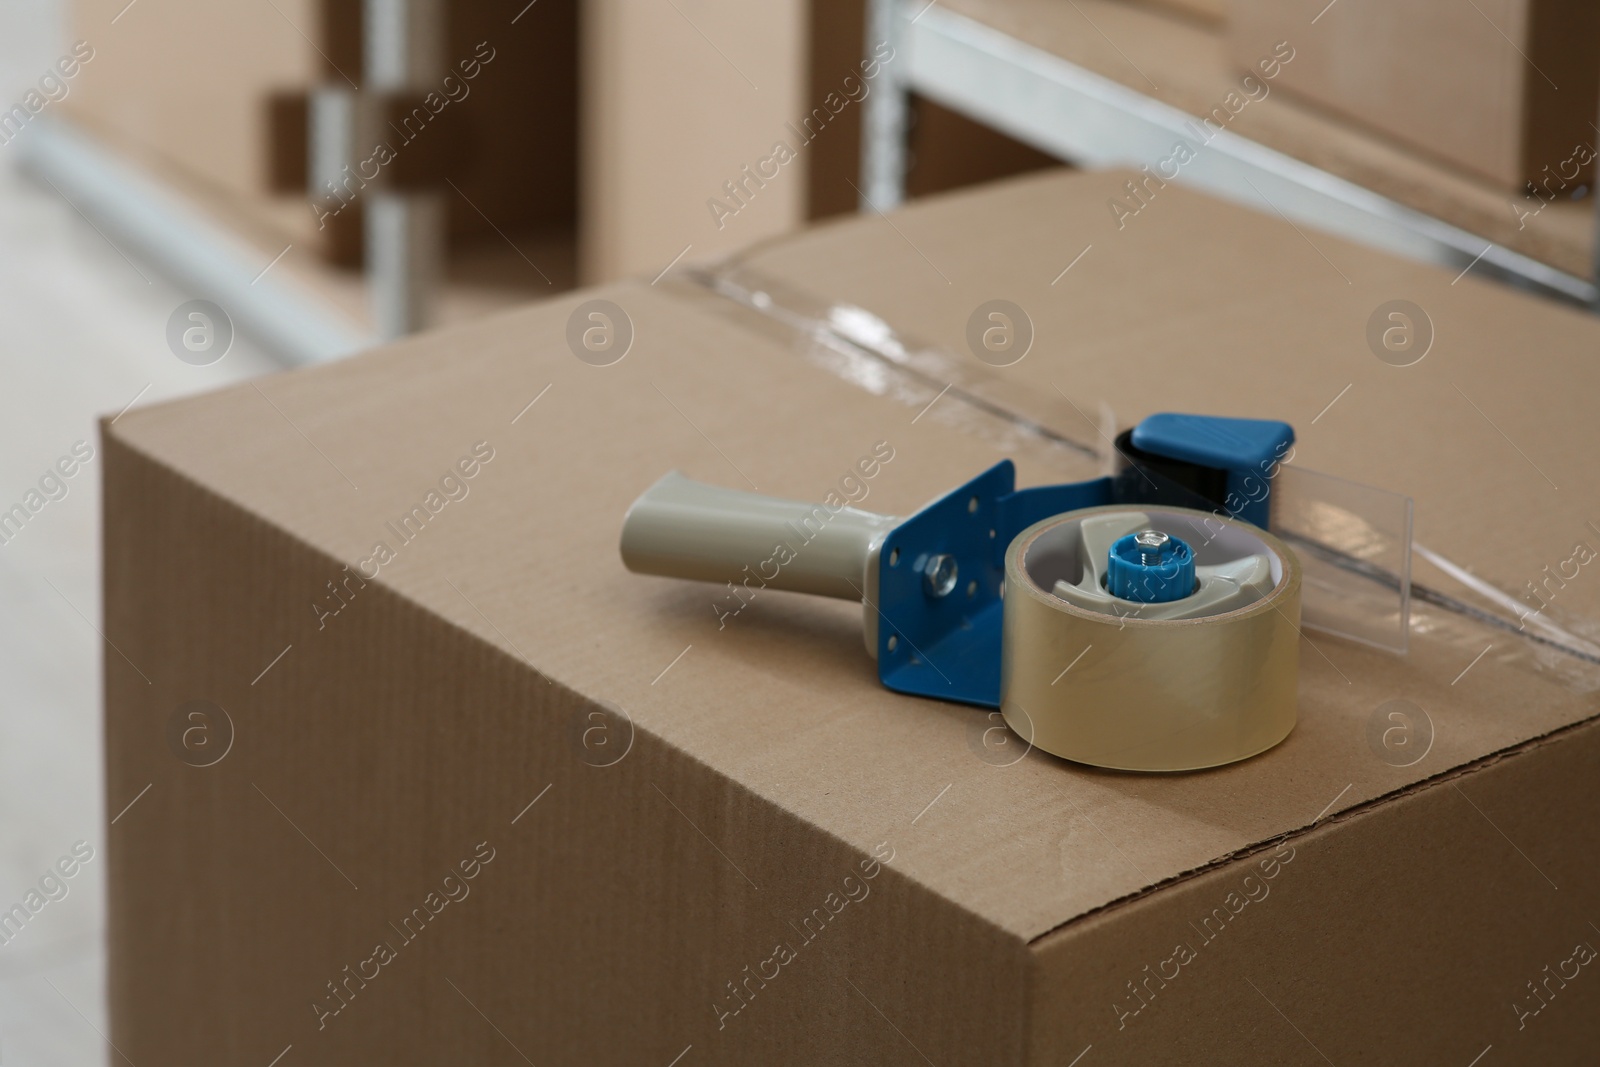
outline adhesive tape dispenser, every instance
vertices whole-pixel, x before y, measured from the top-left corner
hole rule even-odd
[[[634,572],[734,584],[749,580],[754,562],[772,560],[776,544],[790,547],[776,576],[758,578],[763,586],[858,600],[864,605],[865,639],[884,685],[897,692],[999,709],[1007,725],[1025,741],[1057,756],[1102,767],[1143,771],[1191,771],[1244,759],[1277,745],[1295,726],[1302,564],[1267,528],[1269,489],[1295,439],[1285,422],[1169,414],[1152,415],[1118,438],[1119,473],[1086,481],[1016,490],[1013,463],[1004,460],[906,519],[797,502],[712,486],[670,472],[637,499],[624,518],[620,554]]]

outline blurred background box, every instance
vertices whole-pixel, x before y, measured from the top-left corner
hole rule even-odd
[[[360,266],[359,212],[340,212],[321,227],[309,201],[309,96],[323,85],[354,92],[366,84],[362,0],[285,0],[242,8],[177,0],[118,17],[127,0],[76,0],[71,9],[75,38],[102,43],[77,79],[67,105],[72,118],[117,150],[138,160],[183,191],[235,216],[241,225],[268,228],[343,265]],[[446,198],[448,246],[453,252],[500,240],[495,231],[572,233],[577,214],[577,3],[573,0],[544,0],[525,12],[512,33],[507,31],[507,4],[441,3],[442,39],[430,45],[442,61],[431,81],[451,102],[409,144],[402,129],[389,134],[400,161],[425,153],[437,159],[435,185],[455,184],[463,195]],[[479,66],[476,76],[462,79],[463,60]],[[462,87],[445,88],[447,73]],[[114,30],[115,48],[104,45]]]
[[[392,5],[410,20],[403,43],[366,25],[370,10],[387,10],[355,0],[289,0],[238,10],[186,0],[153,6],[116,0],[80,0],[67,9],[71,35],[95,48],[55,118],[97,157],[92,161],[58,137],[32,137],[28,165],[81,204],[100,227],[187,284],[204,287],[246,321],[331,313],[354,337],[391,335],[436,322],[455,321],[570,287],[575,283],[578,186],[578,6],[575,0],[467,4],[428,0]],[[386,191],[431,197],[419,238],[401,254],[373,253],[368,230],[373,200]],[[187,269],[199,238],[207,252],[251,265],[244,280],[268,266],[298,297],[274,305],[254,288]],[[184,224],[145,239],[131,236],[125,221],[152,213],[151,189],[178,210]],[[374,71],[408,53],[401,89],[374,83]],[[126,189],[117,204],[100,203],[78,182],[99,179]],[[342,97],[355,120],[345,129],[315,104]],[[330,353],[289,348],[279,355],[295,362],[325,358]],[[381,138],[393,149],[392,159],[372,168],[373,147]],[[426,295],[397,320],[390,311],[412,293]],[[330,170],[348,204],[330,198]]]
[[[359,0],[287,0],[238,13],[191,0],[129,8],[123,0],[80,0],[70,10],[73,36],[98,48],[76,77],[59,114],[104,152],[102,170],[129,163],[227,239],[245,243],[246,279],[284,252],[278,271],[373,337],[390,337],[570,288],[716,257],[825,216],[859,210],[860,113],[875,84],[858,85],[865,48],[865,0],[791,0],[759,7],[714,0],[648,8],[607,0],[397,1],[414,56],[402,90],[377,83],[373,72],[394,59],[393,33],[373,23],[390,8]],[[910,138],[912,193],[936,192],[1056,163],[1048,157],[937,105],[919,99]],[[373,201],[392,190],[434,198],[422,211],[443,211],[402,248],[373,251]],[[782,139],[797,157],[738,206],[737,219],[718,218],[707,206]],[[429,91],[451,99],[412,141],[405,119]],[[395,159],[366,184],[355,178],[380,138],[396,148]],[[39,170],[74,197],[73,167],[56,161]],[[239,285],[215,296],[237,307],[259,295]],[[792,131],[820,112],[828,121],[807,141]],[[156,246],[138,250],[163,264],[178,250]],[[91,205],[88,214],[113,234],[119,226]],[[488,55],[472,79],[458,68]],[[144,207],[131,201],[120,209],[137,217]]]
[[[1529,182],[1552,191],[1589,182],[1600,88],[1600,6],[1588,0],[1334,0],[1232,0],[1231,43],[1234,61],[1249,69],[1279,41],[1288,41],[1297,53],[1278,78],[1281,86],[1517,193]]]
[[[817,219],[866,210],[860,189],[862,124],[868,101],[907,60],[897,54],[844,105],[802,147],[788,126],[800,127],[832,95],[851,94],[846,78],[862,81],[862,60],[876,43],[866,38],[867,0],[794,0],[750,6],[733,0],[701,0],[658,12],[613,0],[598,0],[585,6],[583,40],[584,83],[581,275],[586,285],[656,271],[691,242],[686,262],[735,250]],[[958,188],[1061,163],[1057,160],[930,100],[916,99],[909,137],[908,193],[914,197]],[[714,225],[706,200],[723,194],[722,184],[770,152],[776,139],[796,147],[798,158],[722,227]],[[707,83],[720,86],[720,94],[708,95]]]
[[[293,241],[315,240],[316,220],[301,204],[268,195],[267,179],[272,155],[264,124],[269,93],[287,86],[307,87],[317,78],[321,61],[313,45],[298,35],[293,24],[316,28],[319,0],[278,0],[282,15],[266,4],[237,8],[188,0],[152,5],[137,18],[118,16],[127,0],[77,0],[69,10],[72,37],[94,47],[93,58],[83,65],[64,104],[66,114],[114,148],[162,170],[174,180],[203,187],[256,224],[282,231]],[[107,46],[113,31],[117,45]]]

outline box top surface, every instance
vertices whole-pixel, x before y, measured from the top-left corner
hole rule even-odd
[[[107,433],[344,564],[380,561],[377,581],[581,694],[625,708],[636,725],[819,829],[867,850],[892,833],[903,873],[1018,938],[1031,939],[1106,904],[1593,713],[1594,670],[1577,658],[1432,603],[1417,604],[1407,658],[1317,636],[1301,642],[1300,725],[1277,750],[1228,769],[1174,776],[1119,775],[997,745],[985,712],[886,692],[862,648],[860,606],[767,590],[729,617],[726,588],[628,574],[616,548],[627,505],[665,471],[791,498],[821,499],[882,442],[892,451],[858,506],[903,515],[1006,455],[1017,460],[1020,486],[1097,474],[1095,414],[1108,403],[1125,423],[1159,410],[1287,419],[1301,432],[1296,462],[1415,495],[1420,541],[1510,591],[1600,540],[1585,509],[1600,497],[1584,403],[1599,384],[1600,323],[1482,283],[1409,264],[1170,187],[1120,233],[1106,205],[1126,174],[1044,175],[918,205],[893,217],[851,220],[769,245],[739,265],[805,293],[860,307],[931,347],[888,360],[817,340],[684,279],[587,291],[329,365],[124,415]],[[1024,307],[1037,332],[1029,357],[1000,369],[961,354],[972,309],[997,296]],[[1424,306],[1437,334],[1426,359],[1403,369],[1379,361],[1364,340],[1374,308],[1398,297]],[[632,348],[610,367],[582,363],[568,347],[569,318],[594,298],[619,304],[633,325]],[[1390,700],[1411,700],[1431,722],[1422,758],[1405,767],[1379,741]],[[1551,605],[1571,626],[1600,607],[1600,580],[1581,565]],[[475,449],[481,461],[473,478],[445,481]],[[402,515],[428,508],[420,533],[400,530]]]

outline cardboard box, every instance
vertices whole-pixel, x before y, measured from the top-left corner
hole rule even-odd
[[[799,0],[751,4],[728,0],[699,0],[674,7],[599,0],[582,5],[580,38],[581,118],[580,278],[593,284],[641,273],[650,278],[681,254],[687,262],[703,261],[795,228],[805,217],[809,141],[835,119],[828,110],[806,122],[825,102],[809,95],[806,80],[806,5]],[[833,106],[843,101],[842,79],[859,74],[860,52],[830,77]],[[856,96],[863,91],[859,78],[851,78]],[[846,112],[860,107],[852,100],[842,105]]]
[[[1094,475],[1099,400],[1129,421],[1161,408],[1285,417],[1300,426],[1299,463],[1416,494],[1419,536],[1432,549],[1510,591],[1580,558],[1600,489],[1590,441],[1600,323],[1509,291],[1399,261],[1169,187],[1119,232],[1106,208],[1130,174],[1043,175],[816,230],[737,263],[724,282],[766,278],[767,306],[842,303],[858,341],[804,332],[681,277],[595,289],[323,367],[127,414],[104,428],[111,1038],[133,1062],[672,1064],[1471,1063],[1577,1063],[1600,1035],[1589,1001],[1600,830],[1590,818],[1600,746],[1596,664],[1441,598],[1419,602],[1406,658],[1312,635],[1303,642],[1299,727],[1278,749],[1228,769],[1172,777],[1107,773],[1020,751],[982,711],[890,694],[861,650],[861,606],[765,590],[729,618],[722,589],[626,573],[616,548],[624,508],[665,470],[802,499],[826,495],[873,449],[892,448],[858,503],[901,515],[1007,454],[1025,485]],[[963,354],[970,311],[996,296],[1022,305],[1036,333],[1029,356],[1003,369]],[[1401,297],[1425,308],[1439,339],[1421,363],[1394,367],[1365,346],[1373,309]],[[609,367],[580,362],[566,341],[575,310],[596,299],[626,310],[632,345]],[[1576,562],[1549,607],[1570,628],[1600,609],[1600,580]],[[1393,700],[1413,708],[1397,744]]]
[[[62,112],[117,150],[149,167],[171,172],[228,203],[251,223],[302,245],[321,241],[315,218],[303,200],[269,197],[269,177],[273,177],[275,146],[266,126],[275,93],[287,89],[304,90],[319,76],[323,62],[315,49],[331,47],[325,39],[313,47],[301,33],[321,38],[321,0],[297,0],[236,10],[219,5],[188,2],[128,8],[124,0],[76,0],[70,5],[71,31],[91,56],[68,83]]]
[[[1529,182],[1554,195],[1589,182],[1595,153],[1593,127],[1600,98],[1600,7],[1582,0],[1523,0],[1476,4],[1437,0],[1291,0],[1234,0],[1229,27],[1234,61],[1250,71],[1282,41],[1293,47],[1293,61],[1282,65],[1278,85],[1516,192]]]
[[[63,108],[77,123],[195,199],[253,231],[264,230],[345,266],[361,266],[360,193],[377,173],[373,145],[358,147],[343,192],[355,209],[328,213],[323,190],[307,189],[308,95],[320,85],[354,90],[365,81],[361,0],[290,0],[240,11],[190,0],[167,3],[157,10],[131,8],[125,0],[74,0],[73,33],[84,42],[78,73],[61,88]],[[506,4],[444,3],[437,77],[396,113],[385,143],[394,172],[410,166],[445,193],[451,250],[506,240],[505,234],[572,232],[577,220],[577,5],[567,0],[525,10]]]

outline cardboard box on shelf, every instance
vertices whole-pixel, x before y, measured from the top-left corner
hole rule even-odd
[[[1233,58],[1249,70],[1279,42],[1289,42],[1296,58],[1283,66],[1278,85],[1517,193],[1530,183],[1554,199],[1592,181],[1595,138],[1593,126],[1600,103],[1600,8],[1583,0],[1531,0],[1525,3],[1457,4],[1447,0],[1346,0],[1325,7],[1325,0],[1234,0],[1229,23]]]
[[[176,173],[234,205],[253,225],[271,229],[300,244],[321,241],[315,218],[303,201],[269,196],[269,179],[275,177],[274,155],[283,145],[268,134],[275,129],[280,137],[295,124],[285,119],[280,90],[307,88],[318,76],[324,62],[296,27],[317,34],[322,4],[316,0],[287,0],[275,10],[269,5],[234,10],[211,4],[181,3],[130,9],[115,0],[76,0],[71,6],[72,32],[91,53],[62,102],[63,113],[122,154]]]
[[[357,143],[336,187],[308,188],[309,95],[320,88],[357,92],[366,83],[361,0],[299,0],[237,11],[185,0],[155,10],[130,8],[125,0],[79,0],[72,5],[73,27],[84,46],[62,91],[63,113],[117,152],[126,155],[248,235],[265,231],[348,268],[362,265],[361,213],[370,185],[416,181],[445,193],[450,249],[457,252],[513,234],[535,240],[575,230],[577,213],[577,6],[569,0],[541,5],[520,15],[505,5],[444,4],[439,11],[443,38],[434,44],[439,68],[424,90],[396,96],[370,142]]]
[[[1584,1003],[1600,830],[1590,818],[1600,744],[1594,662],[1455,599],[1422,598],[1405,658],[1312,634],[1302,640],[1299,726],[1266,755],[1210,772],[1164,776],[1102,772],[1028,752],[981,710],[889,693],[861,648],[861,605],[758,589],[730,613],[727,589],[627,573],[616,549],[624,509],[666,470],[795,499],[845,492],[861,507],[903,515],[1007,454],[1026,485],[1094,475],[1102,401],[1126,421],[1163,408],[1286,418],[1302,429],[1296,462],[1415,495],[1427,547],[1506,590],[1539,589],[1568,630],[1600,609],[1600,588],[1572,545],[1600,545],[1587,510],[1600,495],[1589,412],[1600,323],[1506,290],[1402,262],[1171,186],[1120,231],[1107,208],[1130,174],[1031,177],[784,239],[725,269],[715,287],[682,275],[582,292],[323,367],[127,414],[105,428],[105,546],[112,1041],[136,1062],[336,1062],[918,1064],[1469,1062],[1492,1044],[1497,1063],[1564,1063],[1600,1035]],[[995,297],[1023,308],[1034,342],[1021,362],[996,368],[965,349],[971,313]],[[1411,300],[1422,361],[1369,348],[1369,323],[1394,299]],[[567,337],[594,310],[610,316],[616,350],[581,360]],[[826,331],[795,330],[793,315],[848,303]],[[759,279],[770,299],[748,305],[726,295]]]

